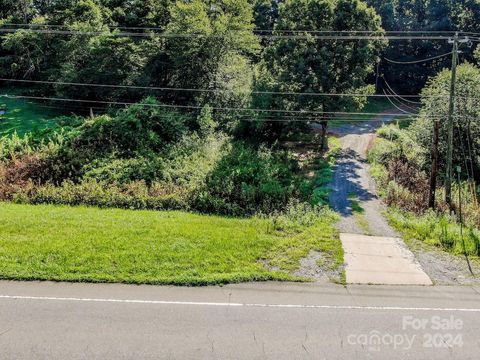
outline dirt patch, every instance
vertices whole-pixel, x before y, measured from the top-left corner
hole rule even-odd
[[[344,270],[343,267],[339,268],[335,266],[334,260],[326,254],[315,251],[312,250],[307,257],[302,259],[300,262],[300,268],[293,274],[298,277],[318,281],[329,281],[337,283],[343,283],[343,274]]]
[[[467,260],[464,256],[459,256],[453,255],[417,240],[408,240],[407,244],[424,270],[436,285],[476,285],[480,284],[480,259],[469,259],[470,265],[474,275],[471,274]]]

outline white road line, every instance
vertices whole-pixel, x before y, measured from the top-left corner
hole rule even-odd
[[[419,307],[399,307],[377,306],[319,305],[283,304],[238,303],[206,302],[176,301],[150,300],[120,299],[85,298],[63,297],[45,297],[27,296],[5,295],[0,295],[0,299],[25,300],[54,301],[88,302],[105,303],[147,304],[160,305],[176,305],[199,306],[226,307],[239,307],[276,308],[299,309],[326,309],[349,310],[374,310],[397,311],[417,311],[440,312],[469,312],[480,313],[480,308],[441,308]]]

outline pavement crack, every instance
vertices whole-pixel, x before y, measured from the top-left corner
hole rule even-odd
[[[11,328],[8,329],[2,332],[0,332],[0,336],[1,336],[11,331],[13,329]]]

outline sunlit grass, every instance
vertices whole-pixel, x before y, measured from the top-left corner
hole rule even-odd
[[[6,110],[6,114],[0,115],[0,137],[3,136],[12,134],[16,131],[19,135],[23,135],[28,132],[36,130],[41,130],[53,126],[55,123],[55,118],[62,114],[59,110],[46,107],[47,105],[38,104],[28,101],[20,99],[15,99],[0,97],[0,110]],[[0,96],[2,92],[0,88]]]
[[[267,280],[299,280],[284,270],[292,270],[298,267],[301,258],[307,256],[311,250],[326,251],[340,266],[343,260],[340,241],[333,227],[335,220],[332,216],[326,216],[314,225],[292,231],[280,231],[274,227],[270,219],[241,219],[199,215],[182,212],[163,212],[52,206],[35,206],[0,203],[0,278],[7,279],[106,282],[191,285],[198,285]],[[272,272],[272,267],[279,269]]]

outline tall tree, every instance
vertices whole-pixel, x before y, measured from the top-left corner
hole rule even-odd
[[[376,9],[382,18],[382,25],[386,31],[457,31],[480,32],[480,0],[457,0],[453,1],[437,0],[365,0]],[[381,72],[387,81],[399,92],[416,94],[423,88],[428,78],[434,76],[442,69],[450,66],[451,57],[445,57],[437,60],[407,65],[392,64],[387,61],[382,61]],[[436,56],[451,51],[451,45],[445,40],[413,40],[409,41],[398,41],[392,42],[385,52],[385,58],[401,61],[414,61]],[[472,61],[472,53],[467,51],[462,55],[466,60]]]
[[[480,89],[480,68],[467,63],[457,67],[456,94],[454,124],[454,144],[453,161],[455,166],[461,166],[465,175],[469,175],[480,181],[480,126],[477,120],[480,115],[480,103],[478,99],[478,89]],[[417,160],[427,170],[430,165],[430,151],[433,139],[433,123],[435,118],[440,120],[441,124],[439,145],[440,159],[439,163],[442,174],[445,174],[447,143],[447,121],[441,121],[448,118],[449,106],[448,100],[450,88],[451,70],[444,70],[428,82],[422,93],[422,105],[421,115],[418,119],[409,129],[415,142],[423,151],[418,153]]]
[[[326,93],[356,93],[366,91],[366,79],[373,71],[384,42],[379,40],[324,40],[316,38],[310,31],[336,31],[353,30],[360,31],[371,30],[382,34],[380,19],[373,8],[368,7],[364,2],[357,0],[287,0],[280,5],[278,21],[273,34],[281,34],[284,30],[293,31],[296,37],[277,39],[266,50],[261,69],[260,86],[277,92]],[[325,96],[275,96],[269,100],[271,108],[306,112],[304,116],[320,113],[316,119],[321,122],[325,135],[329,113],[346,109],[354,105],[361,105],[361,99],[331,97]],[[324,148],[327,147],[325,136]],[[286,116],[279,113],[278,116]]]
[[[213,91],[208,94],[188,93],[183,93],[182,102],[191,102],[201,105],[208,103],[219,106],[228,104],[234,108],[243,104],[242,94],[252,72],[249,58],[259,51],[259,42],[253,31],[254,27],[252,9],[247,0],[222,0],[214,3],[210,3],[200,0],[193,0],[188,2],[178,1],[171,9],[171,21],[167,28],[167,33],[172,35],[167,41],[167,53],[172,65],[170,84],[177,87],[186,88],[206,88],[212,90],[222,90],[233,91],[239,101],[231,102],[235,97],[226,98]],[[225,81],[233,83],[242,84],[239,88],[229,88]]]

